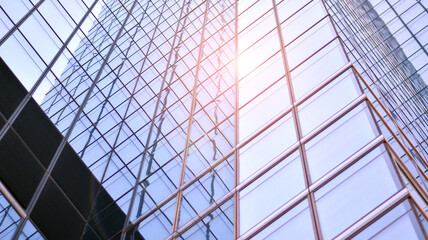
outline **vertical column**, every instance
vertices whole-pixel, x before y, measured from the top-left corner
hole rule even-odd
[[[203,55],[205,40],[205,28],[207,21],[208,12],[210,5],[210,0],[205,0],[205,8],[202,27],[201,40],[199,44],[199,51],[195,75],[195,80],[192,92],[192,98],[191,109],[189,117],[188,130],[186,138],[185,147],[183,155],[183,161],[181,174],[180,178],[179,187],[183,185],[186,171],[186,164],[189,152],[190,138],[193,120],[196,104],[197,90],[199,79],[200,66]],[[179,222],[182,198],[182,191],[179,190],[176,203],[175,214],[172,231],[173,233],[177,230]]]
[[[178,59],[178,51],[181,46],[184,26],[186,25],[186,10],[189,11],[188,5],[190,1],[185,0],[180,7],[175,13],[179,12],[178,16],[171,16],[177,19],[176,29],[165,29],[168,33],[173,32],[171,48],[168,49],[168,56],[165,67],[165,70],[153,79],[153,83],[160,83],[159,92],[155,95],[156,101],[154,108],[153,115],[149,124],[150,125],[146,139],[144,151],[138,156],[141,160],[138,164],[138,171],[136,180],[132,190],[131,202],[129,206],[125,223],[124,230],[121,235],[121,239],[131,236],[138,230],[138,224],[130,231],[127,229],[135,217],[139,217],[143,212],[143,207],[152,205],[153,197],[159,198],[153,195],[165,195],[169,192],[161,193],[152,193],[158,189],[152,191],[148,188],[151,184],[150,180],[158,181],[162,181],[162,178],[167,178],[165,181],[169,183],[162,187],[169,187],[170,184],[168,180],[173,182],[172,177],[168,176],[163,168],[169,168],[168,163],[164,165],[158,166],[168,159],[155,160],[156,156],[155,153],[157,146],[162,147],[161,143],[170,140],[165,136],[167,135],[162,129],[162,125],[165,119],[168,119],[168,100],[172,92],[171,85],[176,74],[177,63]],[[160,60],[148,57],[151,62],[155,63]],[[154,177],[159,176],[158,178],[150,179],[154,170],[156,171]],[[168,7],[168,1],[162,1],[163,6]],[[151,215],[155,218],[158,213],[154,213]],[[159,20],[165,17],[161,13]],[[160,21],[156,27],[164,23]],[[147,72],[149,80],[152,76]],[[137,209],[134,208],[137,203],[138,205]],[[147,173],[143,174],[145,168]],[[159,167],[157,170],[154,166]],[[155,189],[157,184],[154,183]],[[160,232],[155,234],[163,234]],[[165,147],[163,150],[167,151]],[[159,33],[162,35],[165,33]]]
[[[234,8],[235,11],[234,16],[235,26],[234,30],[235,36],[234,34],[235,40],[235,70],[234,68],[235,74],[235,139],[234,146],[235,150],[234,155],[234,186],[237,187],[240,181],[239,172],[239,149],[236,147],[239,143],[239,105],[240,107],[239,98],[239,43],[238,39],[239,27],[239,23],[238,19],[239,13],[239,5],[240,1],[235,1]],[[240,235],[240,211],[239,191],[234,192],[234,239],[238,239]]]
[[[299,151],[304,171],[304,176],[306,188],[310,188],[309,187],[312,183],[310,175],[309,170],[305,147],[301,141],[303,137],[302,131],[299,118],[299,113],[295,104],[296,100],[289,67],[287,56],[286,49],[283,37],[281,23],[279,19],[277,5],[275,0],[272,0],[275,17],[280,44],[281,48],[282,58],[284,66],[286,73],[286,77],[287,83],[290,99],[292,106],[292,114],[297,137],[299,144]],[[308,196],[310,212],[311,213],[313,228],[315,232],[316,239],[322,239],[318,215],[316,208],[314,196],[314,192],[309,192]]]

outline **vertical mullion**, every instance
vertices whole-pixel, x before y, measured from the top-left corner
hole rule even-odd
[[[168,55],[168,59],[165,71],[163,76],[161,85],[159,91],[159,95],[156,104],[152,119],[147,138],[144,151],[141,157],[141,161],[137,176],[136,181],[134,185],[129,207],[125,222],[125,225],[122,231],[120,239],[124,240],[126,236],[126,232],[129,230],[130,220],[130,216],[131,216],[137,193],[138,188],[142,174],[144,166],[146,156],[148,151],[148,147],[150,143],[155,123],[155,119],[158,113],[159,107],[161,101],[162,95],[168,73],[168,71],[171,66],[171,61],[174,50],[175,43],[177,39],[178,31],[181,22],[185,4],[186,4],[186,0],[183,1],[183,6],[180,12],[180,17],[177,23],[177,26],[174,34],[173,41],[172,46],[171,44],[171,49]],[[166,4],[167,0],[163,3]]]
[[[105,167],[101,182],[103,183],[108,167],[114,152],[117,146],[117,143],[124,124],[126,124],[126,120],[129,108],[135,95],[135,91],[138,84],[138,79],[140,78],[142,70],[143,70],[145,62],[149,53],[151,46],[153,42],[153,39],[157,29],[158,24],[156,27],[154,31],[150,42],[148,47],[146,56],[143,60],[143,62],[138,76],[136,80],[131,94],[129,98],[125,112],[123,116],[121,119],[120,125],[118,130],[116,136],[113,146],[111,150],[111,153],[107,161],[107,166]],[[123,65],[123,61],[121,65],[120,65],[116,79],[119,79],[120,73],[120,71]],[[132,41],[131,41],[126,53],[123,55],[126,57],[132,45]],[[138,29],[138,27],[137,26],[134,35],[134,37]],[[161,16],[159,14],[158,25],[160,20]],[[165,4],[164,4],[161,11],[163,11]],[[107,95],[106,102],[109,97]],[[126,167],[127,168],[126,164],[124,164]],[[138,23],[137,21],[137,25],[139,25]],[[122,2],[121,5],[123,5]]]
[[[239,28],[238,23],[238,2],[240,1],[235,1],[235,61],[235,70],[234,68],[235,74],[235,144],[234,149],[235,147],[234,156],[234,183],[235,189],[239,184],[239,150],[236,146],[238,145],[239,141],[239,81],[238,66],[239,62],[238,43],[238,32]],[[240,192],[235,190],[234,197],[234,239],[238,239],[240,235],[240,213],[239,202]]]
[[[344,44],[338,32],[335,24],[331,15],[329,14],[328,9],[324,0],[320,2],[322,2],[324,9],[326,12],[328,16],[330,22],[335,34],[337,35],[337,38],[339,42],[344,55],[345,55],[346,59],[348,63],[351,62],[351,61],[347,52]],[[360,81],[357,80],[357,84],[361,93],[364,93],[364,90],[360,82]],[[372,118],[373,122],[377,122],[376,121],[375,117],[371,108],[368,108],[369,111]],[[382,133],[380,128],[378,124],[373,124],[375,125],[378,132],[378,134],[381,134]],[[354,72],[357,71],[353,69],[352,73],[356,80],[357,79],[358,79],[357,74]]]
[[[102,102],[102,107],[100,111],[96,120],[93,125],[94,127],[90,134],[84,147],[82,150],[81,157],[83,157],[85,150],[90,143],[90,139],[92,138],[92,134],[99,122],[102,117],[104,108],[108,102],[108,100],[114,93],[112,94],[113,89],[116,82],[118,79],[125,87],[125,83],[122,82],[119,77],[121,75],[121,71],[124,65],[125,61],[123,61],[118,68],[116,75],[115,73],[115,69],[112,69],[111,73],[115,74],[115,78],[112,82],[112,85],[107,96],[102,95],[105,99],[103,103]],[[132,92],[126,109],[122,118],[119,113],[118,115],[121,121],[112,147],[111,148],[109,156],[100,182],[103,183],[104,181],[107,170],[112,157],[117,146],[117,142],[121,132],[122,132],[123,124],[125,124],[126,117],[129,107],[134,95],[134,92]],[[127,57],[131,48],[133,42],[131,41],[125,53],[121,52],[126,57]],[[133,38],[136,35],[139,25],[136,20],[137,24]],[[135,92],[135,87],[138,83],[138,77],[134,86],[134,90]],[[111,107],[115,110],[116,106],[114,106],[110,103]],[[124,86],[125,91],[129,92]],[[124,162],[125,168],[128,168]],[[136,68],[131,64],[132,68]],[[99,89],[100,93],[103,90]],[[122,89],[118,91],[123,91]],[[145,16],[143,15],[142,19]],[[144,66],[144,61],[143,64]],[[124,70],[127,71],[129,70]]]
[[[272,0],[274,13],[275,16],[276,26],[278,33],[283,61],[286,74],[287,85],[290,96],[290,101],[292,105],[292,115],[299,144],[299,151],[304,172],[305,184],[307,189],[311,185],[311,181],[307,158],[305,148],[301,140],[302,140],[303,136],[300,123],[297,107],[295,104],[296,101],[292,84],[290,69],[289,68],[287,56],[285,48],[285,43],[283,38],[282,31],[277,8],[276,1]],[[315,198],[313,192],[309,191],[308,197],[311,216],[312,222],[314,229],[314,236],[318,239],[322,239],[322,235],[321,233],[319,219],[315,203]]]
[[[123,125],[126,124],[127,126],[126,120],[131,103],[135,96],[135,92],[140,78],[150,51],[160,20],[166,4],[165,2],[162,6],[161,13],[159,16],[155,29],[152,35],[151,40],[148,47],[140,69],[132,91],[130,96],[123,116],[120,123],[113,146],[111,149],[101,180],[101,183],[103,183],[108,169],[115,151],[117,147],[119,138],[123,128]],[[148,2],[141,19],[139,22],[133,17],[137,23],[135,31],[133,38],[134,39],[139,27],[142,29],[141,23],[142,19],[148,14],[146,12],[149,7],[149,2]],[[129,216],[128,214],[126,220],[124,223],[123,230],[129,225]],[[131,40],[128,50],[125,55],[126,57],[132,44],[133,40]],[[133,176],[132,172],[124,162],[122,162],[126,168],[130,171]],[[120,68],[118,72],[117,76],[120,76]],[[138,180],[136,175],[136,179],[138,183]],[[135,198],[136,195],[131,197]],[[143,147],[147,148],[147,145]],[[131,199],[134,201],[136,199]],[[144,161],[144,159],[141,160]],[[154,123],[154,118],[153,121]],[[120,160],[120,156],[119,157]]]
[[[190,142],[190,137],[194,114],[196,106],[196,93],[198,85],[200,66],[203,55],[203,51],[205,39],[205,29],[207,21],[207,17],[209,9],[210,4],[210,0],[205,0],[205,9],[203,23],[202,27],[201,40],[199,46],[199,50],[198,59],[196,67],[195,78],[194,86],[192,92],[192,98],[191,109],[190,113],[186,139],[184,153],[183,152],[182,169],[180,178],[175,211],[172,231],[172,235],[178,228],[178,225],[180,213],[182,196],[184,191],[180,189],[184,182],[184,178],[186,170],[186,165]]]

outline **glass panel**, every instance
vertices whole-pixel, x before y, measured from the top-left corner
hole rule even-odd
[[[241,26],[241,22],[238,23],[241,29],[239,35],[239,52],[241,52],[248,48],[256,42],[261,38],[269,33],[276,32],[275,25],[275,21],[273,11],[265,13],[261,19],[257,19],[253,17],[250,18],[250,20],[254,21],[251,26],[244,29]],[[278,44],[279,42],[277,38],[272,38],[276,40]]]
[[[160,165],[155,161],[152,162],[152,166],[150,171],[150,160],[145,163],[143,172],[143,176],[138,187],[134,206],[131,215],[131,221],[147,212],[150,209],[154,207],[175,190],[177,189],[179,182],[182,166],[182,161],[181,157],[177,157],[170,160],[164,164]],[[137,164],[136,171],[140,167]]]
[[[39,56],[31,47],[28,42],[21,33],[15,31],[15,33],[1,46],[0,51],[0,55],[5,62],[10,68],[19,80],[23,84],[27,91],[31,89],[39,76],[41,75],[42,69],[44,69],[44,64]],[[25,65],[20,63],[25,62]]]
[[[180,214],[179,227],[183,226],[187,222],[192,218],[196,216],[205,209],[211,205],[216,204],[217,200],[222,197],[233,189],[234,185],[233,156],[223,162],[213,170],[208,173],[195,183],[185,190],[184,189],[181,209],[187,213],[185,214]]]
[[[402,187],[398,179],[394,168],[388,154],[383,147],[378,147],[338,176],[314,193],[323,237],[326,239],[331,239],[351,225],[390,197]]]
[[[298,107],[302,131],[303,135],[305,135],[322,123],[353,100],[358,97],[360,91],[353,73],[350,69],[331,83]],[[340,98],[340,102],[336,100]]]
[[[18,214],[14,209],[9,203],[2,193],[0,191],[0,239],[11,239],[17,227],[21,220],[20,216]]]
[[[408,200],[397,206],[361,232],[356,236],[353,239],[361,240],[366,239],[406,239],[410,240],[417,239],[427,239],[426,233],[414,212],[412,208],[413,208]]]
[[[233,223],[234,219],[233,212],[234,208],[233,199],[227,202],[211,213],[187,231],[181,235],[180,239],[192,239],[199,240],[206,239],[204,240],[218,239],[224,240],[233,239]]]
[[[159,210],[152,214],[144,220],[138,225],[129,231],[128,232],[129,239],[140,239],[142,238],[147,240],[151,240],[164,239],[171,234],[173,220],[174,218],[174,213],[176,204],[176,200],[174,199],[170,201]]]
[[[302,62],[313,55],[321,49],[331,41],[336,35],[330,22],[328,18],[326,18],[311,28],[296,40],[286,47],[288,61],[290,69],[293,69],[297,66]]]
[[[239,27],[241,31],[243,29],[252,23],[253,21],[261,16],[271,9],[272,9],[273,5],[272,6],[272,1],[268,0],[261,0],[253,1],[247,0],[249,1],[243,1],[243,4],[238,4],[239,8],[240,15],[238,19],[239,23]],[[247,7],[252,6],[249,8]]]
[[[335,40],[302,64],[295,69],[291,70],[291,76],[295,93],[297,99],[304,95],[312,89],[318,84],[327,79],[338,70],[348,62],[344,54],[341,46],[337,39]]]
[[[295,153],[283,160],[266,174],[259,178],[240,193],[240,222],[241,232],[243,233],[265,218],[303,190],[305,186],[303,171],[299,154],[296,151]]]
[[[276,31],[271,31],[268,35],[263,38],[259,40],[253,45],[249,48],[241,51],[239,57],[239,76],[243,77],[250,73],[253,70],[260,65],[265,61],[271,56],[280,51],[280,47],[279,42]]]
[[[310,212],[308,205],[308,201],[305,200],[299,204],[286,213],[281,217],[271,224],[264,229],[254,237],[250,239],[267,239],[272,240],[279,239],[285,239],[306,240],[315,239]]]
[[[274,158],[278,156],[290,146],[297,141],[295,134],[294,123],[290,113],[261,134],[245,146],[240,151],[240,181],[244,180],[260,168],[269,162]]]
[[[24,226],[24,227],[18,239],[21,240],[30,240],[28,239],[35,240],[39,240],[44,239],[32,223],[32,222],[28,220]]]
[[[308,0],[283,0],[281,1],[276,1],[278,4],[278,8],[277,6],[280,23],[281,22],[282,22],[289,18],[291,16],[302,11],[306,10],[307,9],[303,9],[312,1]],[[307,6],[310,7],[311,5]]]
[[[315,181],[368,143],[378,135],[376,130],[372,124],[371,116],[369,110],[362,104],[347,114],[306,144],[307,157],[312,181]],[[359,129],[359,131],[354,130]]]
[[[286,79],[283,77],[285,73],[281,52],[277,54],[267,60],[264,64],[253,71],[249,74],[242,78],[239,82],[239,102],[241,107],[245,105],[250,101],[259,96],[265,91],[271,87],[275,88],[282,88],[280,90],[285,97],[281,98],[285,106],[288,106],[289,104],[288,90],[286,86]],[[275,84],[281,86],[271,86]]]

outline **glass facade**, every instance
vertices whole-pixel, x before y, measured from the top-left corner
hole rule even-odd
[[[147,1],[127,0],[21,0],[2,2],[0,6],[0,54],[29,93],[19,95],[10,111],[1,114],[0,142],[6,142],[8,134],[15,133],[24,110],[34,99],[61,134],[58,141],[45,143],[52,151],[33,193],[23,207],[0,181],[0,236],[9,239],[42,239],[46,236],[31,219],[50,185],[58,186],[60,193],[68,194],[55,177],[55,173],[69,144],[115,203],[126,217],[118,222],[120,230],[103,229],[102,217],[111,214],[111,204],[101,209],[92,204],[82,239],[215,239],[336,239],[355,238],[427,239],[427,175],[428,135],[427,14],[425,1],[327,0],[182,0],[178,1],[160,0]],[[105,193],[100,190],[94,190],[97,196]],[[79,208],[72,198],[67,201]]]

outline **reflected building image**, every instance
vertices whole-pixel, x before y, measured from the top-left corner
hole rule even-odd
[[[260,0],[236,1],[220,0],[148,1],[126,0],[39,0],[3,1],[0,7],[0,54],[1,60],[0,104],[0,238],[9,239],[357,239],[427,239],[428,95],[426,1],[330,0]]]

